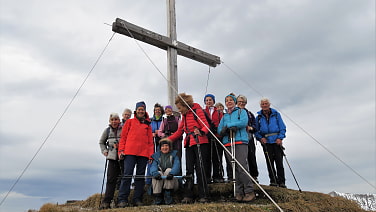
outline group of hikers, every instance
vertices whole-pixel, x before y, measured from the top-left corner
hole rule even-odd
[[[103,132],[99,142],[102,154],[106,156],[107,178],[105,195],[101,202],[100,209],[108,209],[113,198],[115,190],[119,189],[116,207],[122,208],[130,205],[129,197],[132,184],[134,188],[132,205],[141,207],[145,190],[153,194],[155,204],[174,204],[173,194],[180,186],[184,189],[182,203],[191,203],[195,201],[202,203],[209,202],[209,193],[208,184],[234,182],[234,196],[237,202],[249,202],[255,199],[254,183],[258,182],[258,171],[256,159],[256,148],[254,138],[261,143],[265,157],[271,186],[286,188],[283,161],[283,152],[282,141],[285,137],[286,127],[278,111],[270,107],[270,102],[266,97],[260,100],[261,109],[255,118],[252,112],[246,109],[247,99],[244,95],[237,96],[231,93],[224,97],[225,107],[220,103],[216,103],[214,94],[206,94],[204,98],[205,108],[194,102],[192,96],[182,92],[175,98],[176,113],[171,105],[163,106],[157,103],[154,106],[154,113],[152,117],[147,114],[145,101],[137,102],[133,116],[130,109],[125,109],[122,115],[122,121],[117,113],[111,113],[109,119],[109,126]],[[185,175],[183,176],[181,163],[183,146],[185,150]],[[227,178],[225,178],[222,159],[225,155]],[[198,188],[197,196],[193,191],[195,180]]]

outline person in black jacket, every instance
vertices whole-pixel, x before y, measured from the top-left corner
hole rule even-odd
[[[252,112],[246,109],[245,107],[247,103],[247,98],[243,95],[239,95],[237,98],[237,106],[247,111],[248,117],[248,124],[247,129],[249,141],[248,146],[248,158],[249,172],[252,177],[258,182],[258,178],[257,180],[259,174],[258,169],[256,158],[256,149],[254,135],[253,135],[256,130],[256,124],[255,117]]]

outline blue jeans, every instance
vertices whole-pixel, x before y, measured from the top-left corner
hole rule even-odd
[[[129,176],[132,176],[134,171],[135,166],[136,168],[136,175],[139,176],[144,176],[145,172],[146,166],[148,159],[147,157],[130,155],[125,155],[124,162],[124,176],[125,176],[121,181],[118,198],[118,203],[123,202],[128,202],[128,198],[130,193],[130,189],[132,178]],[[135,186],[133,201],[133,202],[137,202],[141,201],[142,203],[142,199],[144,191],[145,179],[143,178],[135,178],[134,182]]]
[[[146,176],[151,176],[150,170],[151,166],[151,163],[147,163],[147,167]],[[145,181],[146,184],[151,185],[152,181],[152,178],[146,178]]]

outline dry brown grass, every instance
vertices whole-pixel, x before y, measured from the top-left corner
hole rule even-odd
[[[164,211],[169,212],[191,211],[220,212],[244,212],[248,211],[261,212],[276,212],[280,210],[272,203],[260,189],[256,188],[255,190],[257,197],[252,203],[247,204],[234,202],[232,198],[232,184],[210,184],[211,203],[203,204],[178,204],[167,206],[158,206],[152,205],[153,197],[144,194],[144,204],[148,206],[110,209],[105,211],[118,212],[122,211],[137,212],[151,211],[156,212]],[[355,202],[339,197],[331,197],[330,195],[314,192],[301,192],[294,190],[275,187],[263,186],[263,188],[279,206],[286,212],[325,212],[329,211],[342,212],[364,212]],[[50,203],[45,204],[41,207],[40,212],[67,212],[98,211],[100,195],[96,193],[83,201],[58,206]],[[175,199],[178,203],[182,198],[182,191],[175,192]]]

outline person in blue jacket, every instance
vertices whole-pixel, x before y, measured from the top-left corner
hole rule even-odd
[[[162,106],[158,103],[157,102],[154,106],[154,113],[152,118],[150,119],[151,121],[152,132],[154,145],[154,152],[158,152],[157,151],[159,148],[159,142],[161,138],[158,134],[158,132],[164,118],[163,117],[164,111]],[[151,178],[146,178],[145,183],[145,189],[147,192],[147,193],[151,195],[151,188],[150,186],[152,182]],[[146,176],[151,176],[150,173],[150,169],[151,163],[148,163],[147,168]]]
[[[247,158],[248,154],[248,142],[249,142],[247,129],[248,123],[248,116],[246,110],[236,107],[237,100],[233,92],[225,97],[225,104],[227,108],[226,112],[223,116],[218,127],[218,133],[219,131],[221,136],[223,145],[232,153],[235,148],[235,159],[239,162],[241,166],[245,168],[248,173],[249,169]],[[252,181],[246,172],[236,163],[235,174],[235,178],[236,182],[235,189],[235,197],[237,201],[250,202],[255,198],[255,195]],[[228,154],[227,150],[225,155],[228,160],[232,161],[232,155]]]
[[[262,98],[260,101],[260,105],[261,109],[258,113],[258,115],[256,118],[256,128],[257,130],[255,134],[256,139],[261,142],[263,148],[268,170],[270,182],[270,186],[278,186],[286,188],[285,181],[285,176],[283,164],[283,152],[282,141],[285,137],[286,127],[279,112],[276,110],[270,107],[270,101],[266,98]]]
[[[173,177],[178,175],[180,171],[180,160],[177,154],[177,150],[172,150],[172,145],[170,141],[162,139],[159,144],[160,150],[153,154],[152,157],[153,161],[150,168],[151,175],[153,176],[152,181],[153,193],[155,197],[155,204],[160,205],[164,203],[168,205],[173,203],[172,192],[178,189],[179,185],[177,178]],[[165,175],[165,179],[161,178]]]

